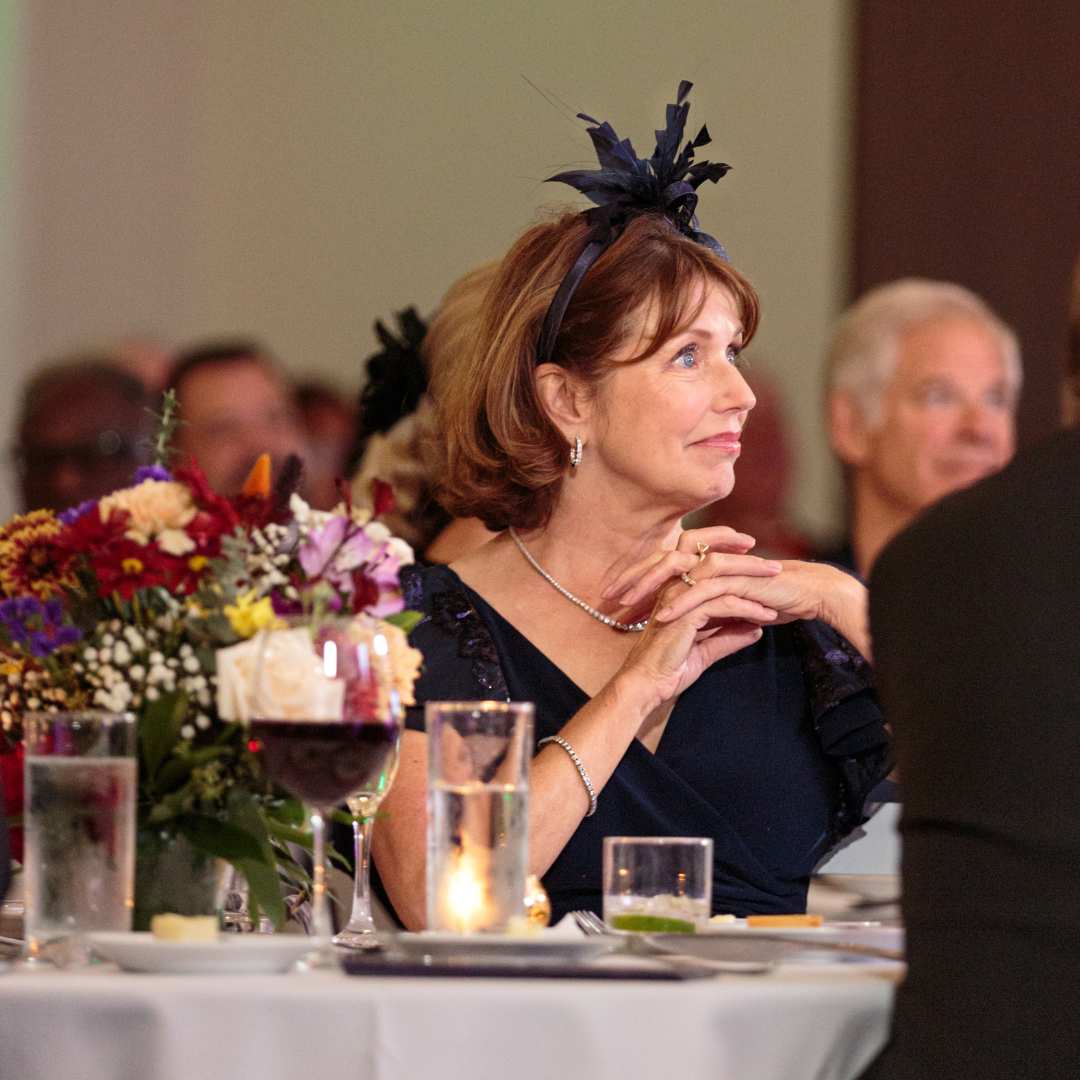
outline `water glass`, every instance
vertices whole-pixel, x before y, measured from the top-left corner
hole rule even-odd
[[[708,838],[610,836],[603,840],[603,909],[605,922],[614,929],[666,932],[692,931],[707,924],[710,916],[712,886],[713,842]]]
[[[455,932],[504,932],[525,918],[524,903],[528,865],[528,770],[533,748],[533,704],[486,701],[482,702],[430,702],[425,706],[429,759],[427,882],[427,929]]]
[[[51,714],[28,714],[24,719],[25,745],[25,930],[27,958],[32,964],[62,954],[65,962],[85,961],[89,954],[81,936],[88,931],[130,931],[134,900],[134,864],[137,787],[135,718],[131,715],[86,711]]]

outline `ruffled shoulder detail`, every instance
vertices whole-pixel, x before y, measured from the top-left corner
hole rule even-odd
[[[824,752],[838,770],[840,787],[830,830],[830,847],[866,820],[865,805],[868,795],[893,767],[891,743],[876,696],[870,664],[845,638],[824,623],[812,621],[793,624],[795,641],[801,655],[812,723]]]
[[[468,666],[471,698],[509,700],[507,685],[492,635],[473,605],[468,593],[456,574],[442,566],[409,566],[402,571],[401,580],[406,607],[423,613],[425,617],[414,629],[411,636],[412,642],[425,655],[425,667],[445,666],[447,662]]]

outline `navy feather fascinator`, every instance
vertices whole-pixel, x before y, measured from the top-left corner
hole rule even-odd
[[[699,230],[696,215],[699,188],[705,181],[716,182],[730,170],[729,164],[694,160],[696,150],[712,142],[706,126],[680,149],[689,111],[688,95],[693,83],[684,80],[679,84],[675,103],[667,105],[664,129],[657,131],[654,152],[648,160],[639,158],[629,139],[620,139],[611,125],[579,112],[578,117],[592,126],[586,128],[594,147],[600,168],[595,170],[570,170],[550,177],[548,182],[565,183],[582,193],[595,205],[583,213],[591,227],[587,244],[560,286],[545,316],[538,344],[537,357],[540,362],[550,358],[568,303],[588,270],[633,218],[650,212],[664,215],[685,235],[727,259],[725,250],[713,237]]]

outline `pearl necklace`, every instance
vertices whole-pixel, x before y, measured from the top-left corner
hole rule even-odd
[[[561,585],[554,577],[542,568],[525,546],[513,527],[509,527],[508,533],[521,553],[534,570],[562,595],[580,608],[589,615],[608,626],[621,631],[636,633],[644,631],[649,621],[649,617],[629,624],[621,622],[599,611]]]

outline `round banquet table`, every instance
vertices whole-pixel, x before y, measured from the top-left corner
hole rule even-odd
[[[280,975],[181,975],[125,974],[105,965],[81,970],[0,973],[0,1080],[217,1080],[289,1078],[380,1080],[541,1080],[586,1077],[592,1080],[674,1077],[685,1080],[851,1080],[870,1062],[887,1037],[893,989],[900,967],[784,967],[766,976],[727,975],[684,982],[350,976],[333,972]]]

